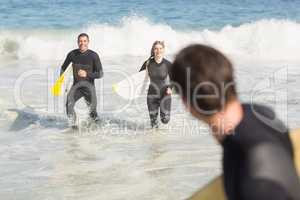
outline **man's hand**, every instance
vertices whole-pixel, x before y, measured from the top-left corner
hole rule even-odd
[[[168,87],[166,91],[167,96],[168,95],[171,95],[172,93],[172,89]]]
[[[81,68],[78,72],[78,76],[81,77],[85,78],[86,76],[87,78],[87,72],[85,70],[81,70]]]

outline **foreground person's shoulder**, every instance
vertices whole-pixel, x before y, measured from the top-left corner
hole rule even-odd
[[[268,118],[273,119],[277,116],[276,115],[274,111],[271,107],[261,104],[247,104],[247,106],[252,112],[252,113],[256,114],[260,114],[263,115]]]
[[[249,105],[248,103],[247,109],[250,109],[250,112],[254,115],[249,115],[252,116],[259,121],[263,123],[268,127],[272,129],[277,132],[286,133],[288,133],[288,128],[284,122],[277,116],[274,110],[270,107],[265,105],[259,104],[253,104]]]

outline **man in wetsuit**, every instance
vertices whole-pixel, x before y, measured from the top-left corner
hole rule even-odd
[[[96,110],[97,106],[96,89],[95,91],[94,79],[97,79],[103,77],[103,73],[102,66],[100,59],[97,53],[89,49],[88,50],[89,40],[89,36],[85,33],[81,33],[77,39],[79,49],[75,49],[69,52],[61,68],[60,75],[64,72],[70,63],[72,63],[73,73],[73,84],[67,96],[66,109],[67,115],[70,121],[70,126],[76,129],[76,114],[74,108],[76,101],[83,97],[86,101],[90,109],[89,115],[91,120],[98,121],[98,115]]]
[[[288,135],[288,130],[282,122],[276,118],[275,113],[269,108],[265,106],[256,104],[243,104],[238,100],[233,75],[233,68],[229,59],[216,49],[203,45],[192,45],[182,49],[176,57],[171,69],[170,77],[176,86],[177,91],[182,97],[184,103],[193,116],[206,123],[211,127],[212,132],[215,137],[223,147],[223,158],[224,186],[226,195],[229,200],[300,200],[300,185],[293,158],[293,148]]]

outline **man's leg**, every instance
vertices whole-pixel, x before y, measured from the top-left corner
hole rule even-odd
[[[95,87],[94,85],[90,84],[89,86],[84,88],[84,97],[87,104],[89,108],[89,115],[92,120],[97,121],[99,120],[97,112],[97,99]]]
[[[67,96],[66,107],[67,116],[69,120],[69,125],[71,126],[75,126],[76,124],[76,114],[74,108],[76,101],[82,97],[82,94],[79,89],[76,85],[73,85],[70,90]]]

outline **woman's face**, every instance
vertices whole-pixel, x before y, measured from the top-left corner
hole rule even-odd
[[[162,58],[164,55],[164,49],[163,45],[159,44],[156,44],[154,47],[154,54],[155,58]]]

